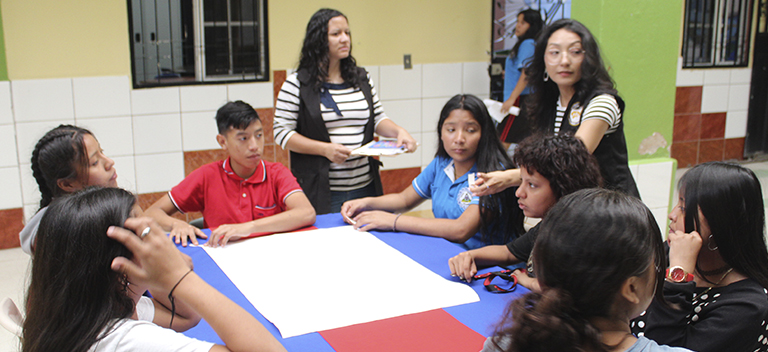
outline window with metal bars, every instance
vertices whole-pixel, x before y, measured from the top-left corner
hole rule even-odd
[[[748,59],[750,39],[750,22],[752,10],[752,0],[686,0],[682,49],[683,68],[726,67],[742,67],[748,65]]]
[[[268,59],[266,0],[127,0],[130,19],[133,82],[134,88],[243,81],[268,81],[269,64]]]

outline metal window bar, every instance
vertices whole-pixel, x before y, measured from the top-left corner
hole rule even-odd
[[[748,0],[686,0],[685,19],[682,49],[683,63],[683,68],[743,66],[747,64],[749,48],[749,26],[751,10]]]

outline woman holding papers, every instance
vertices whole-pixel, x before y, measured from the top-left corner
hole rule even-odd
[[[523,233],[523,215],[519,207],[509,205],[518,203],[512,188],[491,196],[478,197],[469,192],[470,180],[474,173],[502,170],[512,167],[512,163],[504,151],[484,103],[477,97],[470,95],[456,95],[447,102],[441,112],[437,128],[440,141],[435,158],[411,184],[400,193],[359,199],[345,202],[341,212],[347,222],[362,230],[393,230],[444,238],[470,249],[490,244],[503,244]],[[413,208],[430,197],[435,218],[431,219],[406,216],[398,213]]]
[[[277,97],[273,131],[275,140],[283,148],[291,151],[291,170],[318,214],[322,214],[339,211],[342,203],[347,200],[383,194],[378,170],[380,162],[370,157],[359,155],[351,156],[351,151],[372,141],[375,133],[385,137],[396,138],[398,146],[402,146],[410,152],[415,151],[417,144],[407,131],[390,120],[385,114],[370,76],[365,69],[358,67],[351,53],[351,34],[346,16],[336,10],[321,9],[312,16],[308,24],[297,71],[288,76]]]
[[[117,188],[90,188],[68,196],[57,197],[52,203],[40,223],[36,251],[32,264],[31,280],[27,295],[27,314],[23,324],[22,352],[74,351],[78,352],[125,351],[286,351],[280,343],[250,314],[210,286],[193,272],[188,262],[161,228],[148,218],[129,218],[136,199],[130,192]],[[168,292],[172,312],[180,302],[184,302],[206,320],[227,345],[223,346],[194,339],[144,320],[131,319],[135,306],[129,292],[133,284]]]

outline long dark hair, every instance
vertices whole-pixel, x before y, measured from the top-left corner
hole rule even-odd
[[[445,121],[453,110],[460,109],[469,112],[481,127],[481,135],[476,152],[477,171],[487,172],[510,169],[514,167],[504,149],[485,105],[480,99],[473,95],[460,94],[453,97],[446,103],[441,112],[437,127],[438,143],[436,157],[450,158],[442,143],[442,127]],[[510,206],[517,203],[517,199],[514,193],[517,188],[510,188],[491,196],[480,197],[480,206],[483,240],[487,243],[505,243],[525,232],[523,227],[524,215],[518,206]]]
[[[768,288],[768,253],[765,240],[765,217],[761,186],[759,180],[753,171],[739,165],[722,162],[710,162],[698,165],[687,171],[679,182],[680,193],[685,201],[685,232],[700,231],[701,226],[698,214],[698,209],[706,220],[718,250],[724,261],[731,267],[756,281],[764,287]]]
[[[328,26],[330,20],[335,17],[340,16],[347,18],[343,13],[333,9],[324,8],[317,11],[310,19],[307,25],[305,37],[301,51],[298,69],[308,71],[314,88],[319,89],[326,80],[328,76],[329,59]],[[345,83],[353,87],[359,87],[357,68],[356,62],[352,55],[352,43],[350,39],[349,56],[340,61],[340,71]]]
[[[539,127],[546,129],[549,121],[547,111],[554,109],[560,93],[556,83],[551,80],[544,81],[546,69],[544,56],[549,39],[556,30],[564,29],[574,33],[581,38],[581,44],[584,51],[584,58],[581,64],[581,78],[574,86],[575,90],[574,101],[583,105],[587,99],[597,94],[610,94],[617,95],[613,82],[603,62],[596,39],[584,25],[574,19],[561,19],[544,28],[537,39],[533,58],[525,71],[528,78],[528,85],[533,90],[526,102],[529,116],[539,122]]]
[[[581,189],[602,187],[602,177],[595,157],[591,155],[582,141],[570,134],[552,135],[537,135],[528,136],[516,147],[513,162],[519,167],[525,167],[529,173],[537,172],[548,181],[554,195],[557,199]]]
[[[520,12],[518,15],[523,15],[524,21],[530,25],[527,31],[521,36],[520,36],[510,52],[510,57],[513,58],[517,55],[519,47],[524,40],[529,39],[533,39],[537,37],[542,29],[544,24],[540,13],[538,10],[528,9]]]
[[[653,264],[657,269],[655,275],[656,299],[662,299],[663,273],[658,268],[664,268],[665,255],[660,231],[650,211],[640,200],[616,191],[601,189],[584,189],[563,197],[543,219],[533,253],[536,274],[542,286],[543,293],[529,293],[511,303],[502,322],[497,329],[495,341],[506,336],[512,341],[508,351],[607,351],[611,348],[602,343],[599,331],[589,320],[595,317],[609,317],[615,298],[624,282],[630,277],[645,275]]]
[[[49,205],[53,198],[68,193],[58,186],[58,181],[62,179],[76,179],[84,175],[88,164],[87,152],[83,138],[85,134],[93,135],[90,131],[80,127],[62,124],[46,133],[37,143],[32,153],[31,164],[33,175],[38,185],[41,194],[40,209]]]
[[[131,257],[129,250],[119,243],[107,237],[106,233],[109,226],[123,226],[137,200],[130,192],[117,188],[90,187],[71,195],[58,197],[51,203],[38,228],[36,251],[32,264],[31,282],[27,294],[27,315],[23,323],[22,352],[87,351],[95,343],[120,319],[129,318],[134,311],[134,303],[126,294],[127,282],[122,274],[113,271],[110,267],[112,260],[118,256]]]

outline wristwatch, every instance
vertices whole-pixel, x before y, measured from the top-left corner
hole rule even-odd
[[[672,282],[681,283],[686,283],[694,280],[694,275],[685,271],[682,267],[678,266],[674,266],[667,269],[666,274],[666,278]]]

